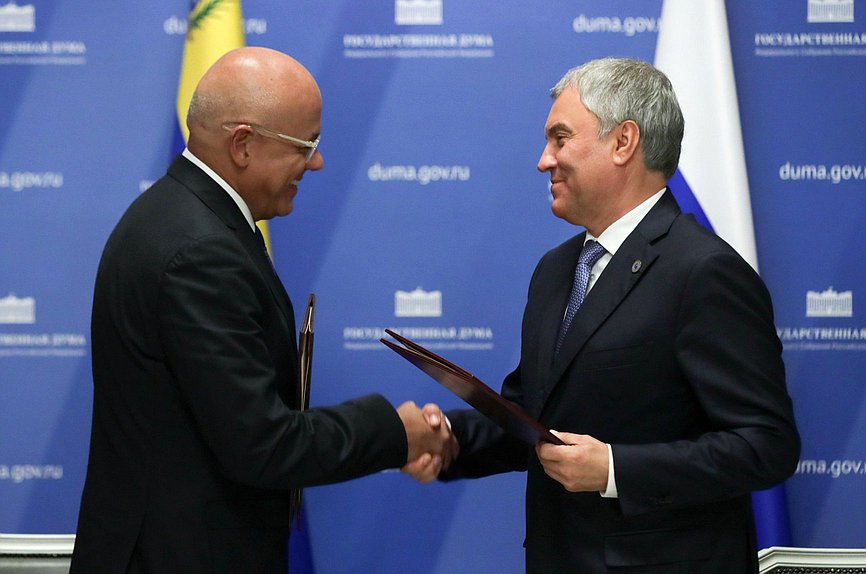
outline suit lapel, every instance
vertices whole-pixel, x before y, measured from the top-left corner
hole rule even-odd
[[[260,247],[259,243],[250,227],[244,220],[244,225],[235,229],[235,233],[249,254],[264,278],[272,294],[287,322],[289,331],[292,335],[293,347],[296,346],[294,334],[296,326],[292,303],[281,281],[276,273],[270,260],[267,255]]]
[[[548,301],[542,308],[538,333],[538,350],[539,380],[549,382],[553,380],[550,370],[553,366],[556,341],[561,324],[563,319],[573,283],[576,263],[579,257],[586,236],[585,232],[566,242],[562,256],[557,258],[549,274],[547,294]],[[542,389],[540,405],[545,401],[550,389]]]
[[[168,174],[179,181],[193,192],[213,213],[217,215],[234,234],[248,253],[251,259],[260,272],[281,312],[293,352],[297,354],[297,344],[295,340],[295,319],[292,305],[289,297],[265,253],[261,250],[252,230],[234,200],[210,177],[186,158],[179,156],[168,169]]]
[[[619,248],[586,298],[574,318],[559,353],[554,356],[549,376],[541,379],[547,385],[540,400],[543,405],[570,365],[577,357],[593,334],[618,307],[644,275],[651,272],[652,265],[660,254],[652,244],[666,233],[680,211],[671,193],[667,191],[653,208]],[[553,355],[553,343],[548,344],[547,337],[554,341],[559,322],[551,329],[547,323],[541,344],[547,345]],[[575,266],[578,255],[572,260]]]

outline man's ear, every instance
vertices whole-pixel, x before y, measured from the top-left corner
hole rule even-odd
[[[254,132],[249,126],[241,125],[233,129],[228,142],[229,150],[229,154],[233,162],[239,167],[247,167],[250,161],[249,145]]]
[[[615,144],[613,154],[613,160],[616,165],[626,165],[635,155],[640,145],[640,127],[632,120],[626,120],[614,128]]]

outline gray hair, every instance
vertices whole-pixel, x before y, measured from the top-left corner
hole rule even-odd
[[[605,138],[617,125],[626,120],[632,120],[639,126],[644,163],[648,169],[661,172],[666,178],[670,178],[676,170],[679,160],[684,127],[684,119],[670,81],[663,73],[646,62],[622,58],[605,58],[588,62],[567,72],[551,91],[551,98],[557,99],[566,88],[570,87],[578,90],[583,105],[600,120],[598,139]]]
[[[188,127],[195,125],[205,126],[211,118],[219,117],[219,113],[225,108],[224,103],[215,101],[217,99],[200,93],[196,91],[191,98],[186,119]]]

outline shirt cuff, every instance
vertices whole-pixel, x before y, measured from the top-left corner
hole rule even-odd
[[[614,464],[613,457],[612,448],[610,444],[607,443],[609,468],[608,473],[607,487],[605,491],[600,493],[603,498],[618,498],[618,493],[615,480]]]

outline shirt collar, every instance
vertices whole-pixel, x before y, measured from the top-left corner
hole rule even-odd
[[[248,206],[240,195],[223,179],[214,171],[201,160],[194,155],[187,147],[182,151],[182,155],[202,170],[218,184],[222,187],[235,202],[247,221],[253,231],[255,232],[255,222]]]
[[[606,251],[612,255],[618,250],[625,240],[636,228],[643,219],[661,198],[666,189],[663,188],[642,202],[605,229],[597,238],[587,232],[585,241],[596,240],[604,247]]]

